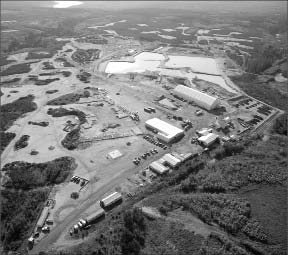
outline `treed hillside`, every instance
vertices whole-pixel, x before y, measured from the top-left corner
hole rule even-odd
[[[75,169],[76,165],[74,158],[68,157],[62,157],[51,161],[37,164],[19,161],[8,163],[1,168],[2,182],[3,188],[1,192],[1,241],[4,251],[12,250],[13,251],[17,250],[21,245],[29,236],[31,229],[49,195],[50,190],[53,184],[58,184],[64,182],[70,173]]]

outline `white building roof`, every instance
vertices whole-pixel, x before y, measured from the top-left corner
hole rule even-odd
[[[163,174],[169,170],[170,169],[166,167],[159,162],[157,161],[152,162],[149,166],[150,168],[156,172],[156,173],[161,175],[162,174]]]
[[[117,192],[115,192],[113,193],[101,200],[101,201],[105,207],[106,207],[114,203],[122,198],[121,194]]]
[[[44,207],[38,220],[37,225],[39,227],[43,227],[43,225],[44,225],[49,213],[49,207]]]
[[[215,140],[219,138],[219,135],[212,133],[210,133],[204,136],[200,136],[202,137],[198,138],[198,142],[199,141],[203,143],[208,146],[214,142]]]
[[[178,166],[181,162],[181,160],[172,155],[168,153],[169,154],[166,154],[162,157],[163,161],[164,159],[166,163],[173,167],[174,167]]]
[[[174,90],[173,93],[184,98],[185,99],[196,102],[198,105],[203,107],[204,108],[209,110],[214,108],[217,104],[218,103],[218,99],[205,93],[199,91],[182,85],[178,85]]]
[[[164,137],[168,139],[168,140],[184,132],[183,130],[172,125],[168,123],[157,118],[153,118],[145,122],[145,124],[157,130],[160,134],[157,134]]]

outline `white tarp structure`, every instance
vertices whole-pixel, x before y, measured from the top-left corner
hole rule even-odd
[[[205,93],[199,91],[182,85],[178,85],[173,91],[173,94],[179,97],[191,102],[192,101],[194,102],[201,107],[202,107],[207,110],[209,110],[213,109],[217,107],[219,103],[219,99],[215,97],[209,95]]]
[[[168,143],[171,142],[177,138],[184,135],[184,131],[172,125],[157,118],[153,118],[145,122],[146,127],[157,131],[158,132],[157,137],[162,140]]]
[[[103,208],[108,207],[112,205],[120,200],[122,200],[122,197],[120,193],[116,192],[115,192],[111,194],[100,201],[100,204]]]
[[[214,143],[215,142],[219,139],[219,135],[212,133],[210,133],[204,136],[200,136],[202,137],[198,138],[199,143],[200,142],[207,147]]]
[[[44,207],[40,216],[37,223],[37,228],[42,228],[44,225],[49,213],[49,207]]]
[[[164,163],[166,163],[173,168],[178,166],[181,162],[182,161],[169,153],[168,153],[166,154],[161,158],[166,162]]]
[[[159,175],[161,175],[167,172],[168,170],[169,172],[169,168],[166,167],[159,162],[157,161],[152,162],[149,166],[149,169]]]
[[[111,159],[115,159],[122,156],[122,154],[119,150],[115,150],[113,151],[112,151],[109,153],[108,154]]]

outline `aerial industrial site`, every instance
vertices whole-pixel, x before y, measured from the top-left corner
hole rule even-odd
[[[1,12],[2,57],[1,62],[1,116],[3,120],[1,126],[1,177],[3,234],[2,252],[14,251],[18,254],[84,254],[214,254],[218,248],[227,249],[220,254],[285,254],[285,229],[272,222],[277,219],[284,224],[287,206],[278,210],[278,214],[269,220],[278,230],[265,229],[265,218],[253,207],[257,200],[267,197],[261,210],[275,210],[274,203],[283,204],[287,182],[286,158],[287,131],[276,132],[275,126],[286,113],[286,108],[280,104],[286,100],[272,94],[283,88],[281,96],[287,97],[287,91],[283,86],[287,79],[287,60],[284,56],[285,32],[279,32],[276,39],[263,28],[254,27],[255,36],[244,20],[235,20],[227,15],[232,24],[227,27],[227,20],[214,20],[213,14],[197,24],[184,12],[185,22],[177,14],[173,19],[153,12],[150,19],[141,19],[134,13],[108,12],[105,19],[95,18],[92,10],[71,8],[76,21],[70,18],[70,9],[52,9],[60,14],[52,14],[47,6],[20,11],[8,5]],[[256,48],[267,43],[274,45],[281,54],[259,72],[249,70]],[[123,236],[129,211],[140,230],[135,230],[136,246],[130,247],[132,241]],[[256,81],[271,87],[271,99],[250,91]],[[174,242],[171,232],[174,227],[186,238]],[[153,244],[153,224],[160,236]],[[13,209],[11,200],[22,204],[22,209]],[[270,159],[269,151],[279,152],[276,158]],[[144,241],[136,235],[143,231]],[[17,230],[17,217],[22,226]],[[269,196],[277,193],[278,200]],[[246,21],[253,20],[247,13]]]

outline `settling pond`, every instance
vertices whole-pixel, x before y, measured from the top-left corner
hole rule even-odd
[[[169,55],[165,56],[162,54],[150,52],[143,52],[134,56],[134,61],[111,61],[106,65],[105,72],[111,74],[123,74],[133,72],[139,73],[147,71],[154,71],[158,72],[163,75],[167,75],[177,77],[187,77],[190,81],[197,76],[199,78],[219,85],[226,90],[232,93],[236,93],[236,91],[228,85],[222,76],[215,59],[207,57],[201,57],[179,56]],[[180,69],[182,68],[186,68],[191,68],[191,71],[186,71]]]

